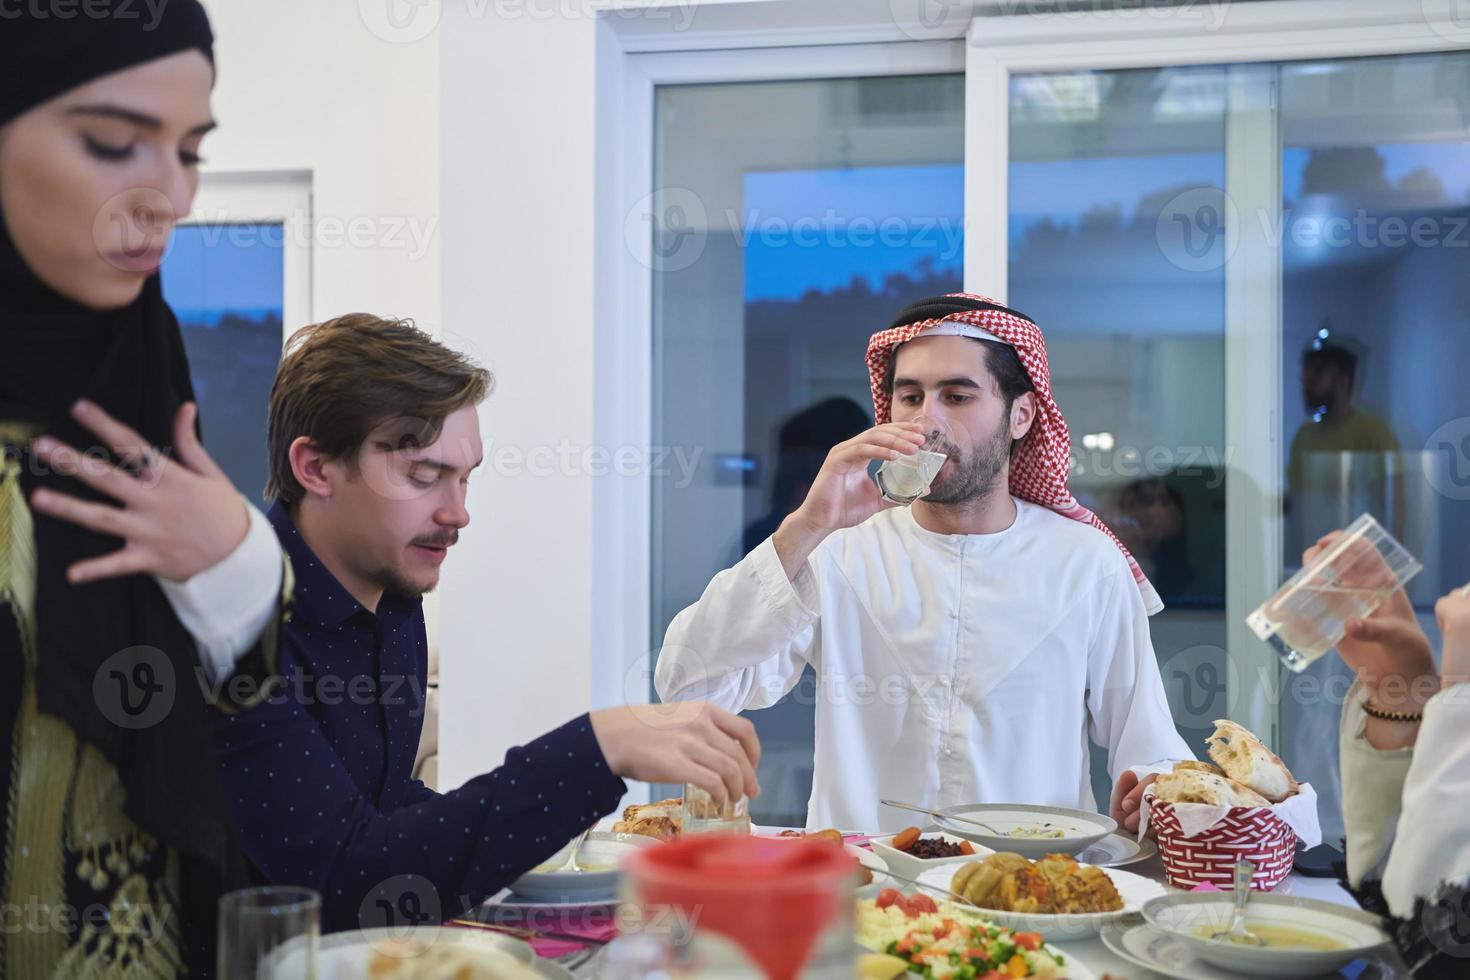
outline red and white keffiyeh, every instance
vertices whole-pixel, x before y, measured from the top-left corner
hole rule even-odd
[[[1149,616],[1163,609],[1163,603],[1134,557],[1099,517],[1076,501],[1069,490],[1070,436],[1066,421],[1053,398],[1046,347],[1040,327],[990,298],[978,294],[958,293],[924,302],[943,310],[946,300],[987,304],[995,309],[964,309],[893,326],[871,336],[866,355],[877,424],[891,422],[891,393],[888,389],[888,368],[896,348],[922,334],[953,334],[1000,341],[1014,347],[1035,389],[1036,417],[1029,431],[1012,451],[1008,487],[1014,496],[1047,507],[1071,519],[1086,523],[1108,535],[1125,555]]]

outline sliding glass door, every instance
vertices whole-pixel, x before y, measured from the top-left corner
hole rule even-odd
[[[652,634],[657,644],[674,615],[698,598],[711,578],[765,539],[801,500],[829,448],[872,425],[872,403],[863,359],[868,337],[910,300],[962,288],[963,78],[958,73],[658,87],[656,91],[654,213],[663,216],[653,240],[653,442],[685,462],[652,482]],[[753,806],[754,819],[765,824],[803,825],[811,783],[815,686],[810,672],[778,705],[750,714],[763,741],[762,796]]]
[[[1013,74],[1010,78],[1007,223],[1009,303],[1033,315],[1048,333],[1057,396],[1074,432],[1074,488],[1131,546],[1169,607],[1152,621],[1153,639],[1179,728],[1197,748],[1216,717],[1251,717],[1297,773],[1318,787],[1327,841],[1341,836],[1336,720],[1351,677],[1340,659],[1326,657],[1302,675],[1284,674],[1237,622],[1295,567],[1305,547],[1365,511],[1374,513],[1426,562],[1410,594],[1433,636],[1433,599],[1470,579],[1470,434],[1461,379],[1470,351],[1470,53],[1455,52],[1303,62]],[[1276,544],[1263,575],[1260,542]],[[1262,344],[1260,312],[1274,331]]]

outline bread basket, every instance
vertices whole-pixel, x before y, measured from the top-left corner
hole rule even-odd
[[[1253,890],[1272,891],[1292,870],[1298,837],[1289,825],[1269,809],[1260,807],[1234,807],[1215,825],[1192,837],[1186,837],[1172,803],[1153,799],[1151,821],[1157,832],[1157,840],[1168,883],[1176,888],[1191,889],[1206,883],[1225,889],[1232,888],[1233,870],[1237,861],[1244,859],[1254,863]]]

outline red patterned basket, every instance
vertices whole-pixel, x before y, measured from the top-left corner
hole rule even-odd
[[[1151,803],[1151,823],[1157,830],[1157,841],[1169,884],[1182,889],[1190,889],[1207,882],[1227,890],[1232,887],[1234,864],[1242,858],[1255,864],[1253,884],[1254,890],[1271,891],[1286,877],[1293,867],[1297,838],[1291,827],[1266,808],[1234,807],[1220,823],[1195,837],[1185,838],[1172,804],[1154,799]]]

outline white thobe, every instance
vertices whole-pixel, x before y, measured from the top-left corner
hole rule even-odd
[[[1129,768],[1158,771],[1191,754],[1172,722],[1138,589],[1121,551],[1106,535],[1045,508],[1016,499],[1018,514],[1010,528],[994,534],[945,535],[923,529],[908,508],[894,508],[823,540],[792,582],[769,539],[712,581],[698,602],[680,613],[670,625],[656,670],[655,685],[664,700],[705,699],[734,712],[771,706],[794,686],[808,663],[816,673],[814,781],[806,825],[861,830],[895,830],[914,822],[912,814],[879,805],[885,797],[937,808],[969,803],[1029,803],[1095,809],[1089,773],[1089,736],[1108,749],[1112,778]]]

